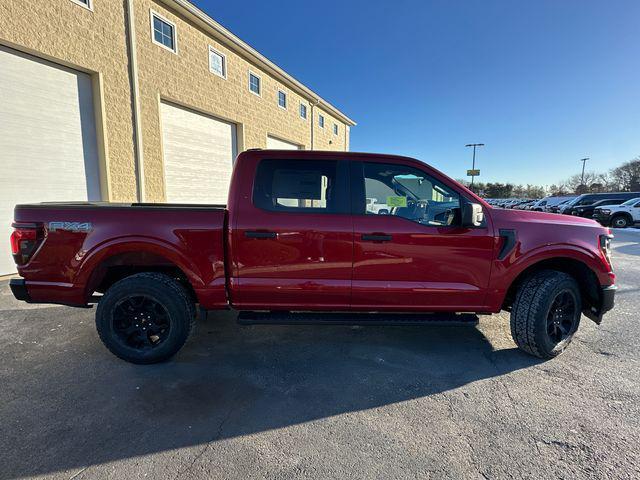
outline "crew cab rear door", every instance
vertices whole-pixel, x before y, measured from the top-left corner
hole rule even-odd
[[[352,162],[352,177],[354,236],[354,266],[352,286],[352,308],[358,309],[403,310],[447,310],[470,311],[484,310],[495,240],[489,225],[475,228],[462,228],[460,206],[464,199],[462,195],[417,162],[386,163],[382,161]],[[365,198],[376,198],[378,211],[366,211]]]
[[[231,267],[230,290],[233,307],[242,310],[324,310],[346,310],[350,304],[353,251],[353,226],[350,211],[349,166],[347,161],[319,158],[305,159],[303,153],[281,152],[270,158],[252,158],[250,164],[245,165],[246,171],[255,171],[254,183],[247,182],[241,186],[235,208],[234,223],[231,227]]]

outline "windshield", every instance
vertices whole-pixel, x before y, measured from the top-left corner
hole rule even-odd
[[[621,205],[626,206],[630,206],[634,204],[639,201],[640,201],[640,197],[638,197],[628,200],[621,204]]]
[[[443,202],[451,201],[451,193],[446,191],[437,184],[431,183],[423,177],[411,174],[393,175],[393,184],[399,186],[406,193],[415,200],[433,200]]]
[[[582,196],[576,197],[567,201],[566,205],[571,206],[576,206],[589,204],[593,203],[593,197],[591,197],[584,195],[586,196]]]

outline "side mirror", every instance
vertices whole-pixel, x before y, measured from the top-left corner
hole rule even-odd
[[[476,203],[464,203],[462,210],[462,227],[478,227],[483,225],[484,221],[484,213],[481,205]]]

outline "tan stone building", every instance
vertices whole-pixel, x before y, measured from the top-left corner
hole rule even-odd
[[[238,152],[251,148],[296,148],[346,151],[349,147],[349,128],[355,124],[347,116],[257,52],[187,0],[54,0],[33,2],[2,0],[0,4],[0,238],[8,238],[14,204],[34,201],[89,200],[200,203],[225,203],[232,163]],[[0,275],[13,268],[2,255],[0,259]]]

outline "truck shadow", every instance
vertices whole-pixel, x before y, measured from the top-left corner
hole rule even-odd
[[[98,342],[89,313],[80,313],[83,325],[78,326],[77,319],[59,320],[68,309],[43,309],[24,313],[30,322],[43,322],[46,331],[49,316],[73,330],[55,342],[63,347],[48,355],[30,345],[31,353],[8,353],[16,365],[6,378],[0,429],[0,478],[12,478],[79,469],[87,466],[226,439],[442,393],[470,383],[526,368],[540,362],[514,349],[495,351],[480,331],[472,327],[374,327],[359,328],[338,326],[238,326],[230,313],[201,322],[193,338],[173,361],[160,365],[134,366],[116,359]]]

